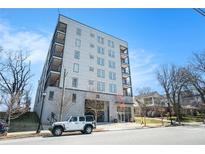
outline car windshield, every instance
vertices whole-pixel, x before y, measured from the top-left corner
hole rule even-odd
[[[67,121],[70,119],[70,116],[68,116]]]

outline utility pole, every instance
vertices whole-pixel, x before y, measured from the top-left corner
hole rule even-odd
[[[38,127],[36,131],[36,133],[40,133],[41,128],[42,124],[41,120],[42,122],[42,115],[44,106],[45,96],[46,98],[46,93],[44,92],[42,92],[43,100],[42,99],[41,110],[39,120]]]
[[[60,111],[59,117],[59,121],[62,121],[62,111],[64,102],[65,88],[65,80],[68,73],[65,68],[64,70],[63,81],[63,85],[61,98]]]

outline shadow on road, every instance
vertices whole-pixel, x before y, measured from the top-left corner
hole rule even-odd
[[[85,135],[87,134],[83,134],[80,132],[68,132],[64,133],[60,136],[54,136],[51,134],[47,134],[41,136],[44,138],[57,137],[68,136],[72,136],[81,135]]]

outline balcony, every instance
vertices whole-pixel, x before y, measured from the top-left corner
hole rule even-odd
[[[61,70],[61,68],[62,60],[60,58],[56,57],[53,56],[49,67],[49,72],[51,72],[56,74],[60,74]]]
[[[46,87],[51,86],[53,86],[58,87],[60,82],[60,74],[56,74],[51,72],[50,73],[48,76],[46,83]]]
[[[123,72],[122,70],[122,77],[125,78],[126,78],[130,76],[129,72]]]
[[[53,52],[53,56],[61,58],[63,57],[63,48],[64,50],[63,46],[62,46],[55,44],[52,52]]]
[[[123,52],[120,53],[122,59],[124,59],[128,57],[128,54]]]
[[[65,33],[66,33],[66,31],[67,25],[61,22],[59,22],[57,27],[57,31],[59,31]]]
[[[125,68],[129,66],[128,62],[122,61],[121,62],[121,67]]]
[[[129,83],[123,83],[123,88],[127,88],[126,89],[131,87],[131,84]]]
[[[65,41],[65,34],[62,34],[58,32],[56,32],[55,37],[55,42],[60,44],[64,45]]]

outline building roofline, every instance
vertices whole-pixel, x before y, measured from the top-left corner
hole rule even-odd
[[[73,21],[83,25],[87,27],[91,28],[95,30],[105,34],[115,38],[124,42],[128,45],[128,42],[122,39],[107,33],[102,31],[98,29],[83,23],[79,21],[66,16],[62,14],[59,14],[59,18],[61,16]]]

